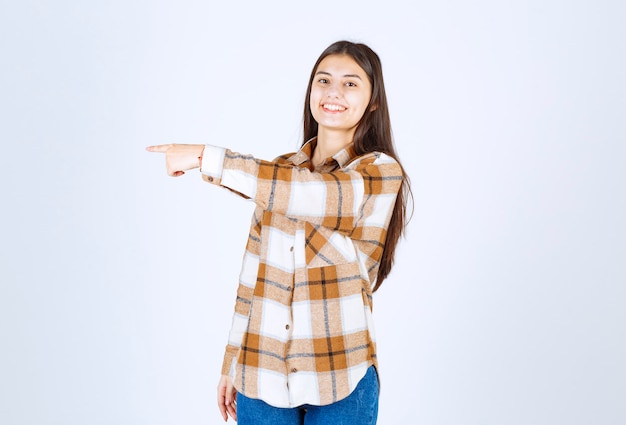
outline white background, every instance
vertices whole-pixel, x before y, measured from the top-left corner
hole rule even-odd
[[[368,43],[383,60],[396,144],[413,183],[416,211],[390,277],[374,298],[382,381],[379,424],[471,425],[626,424],[626,6],[619,0],[439,1],[359,1],[331,2],[257,1],[18,1],[0,5],[0,185],[2,201],[0,233],[0,423],[10,425],[219,424],[215,393],[252,206],[226,191],[203,183],[196,171],[177,179],[166,177],[162,157],[143,151],[146,145],[171,142],[212,143],[268,159],[299,147],[303,98],[310,69],[323,48],[342,38]]]

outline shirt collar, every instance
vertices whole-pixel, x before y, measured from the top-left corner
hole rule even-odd
[[[304,164],[310,162],[314,150],[317,142],[316,136],[306,142],[300,149],[300,150],[290,157],[289,160],[295,165],[299,166]],[[353,144],[350,145],[334,154],[332,157],[340,168],[342,168],[357,157],[356,151]]]

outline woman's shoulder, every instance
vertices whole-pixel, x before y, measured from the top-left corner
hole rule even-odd
[[[288,153],[282,154],[274,158],[272,162],[279,163],[286,163],[291,161],[289,161],[295,154],[296,156],[297,152],[292,152]]]
[[[356,167],[372,165],[378,166],[379,165],[399,165],[398,161],[390,155],[381,151],[371,151],[354,157],[346,164],[346,168],[352,167]]]

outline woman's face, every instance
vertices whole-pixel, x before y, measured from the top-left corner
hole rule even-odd
[[[366,73],[349,55],[329,55],[322,60],[316,70],[312,83],[309,102],[312,114],[318,125],[318,132],[329,130],[334,131],[344,131],[353,134],[369,104],[372,88]]]

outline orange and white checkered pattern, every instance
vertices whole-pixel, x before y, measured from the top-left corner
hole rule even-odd
[[[210,145],[205,147],[201,172],[205,181],[225,187],[256,203],[240,276],[237,298],[222,373],[231,375],[238,391],[251,398],[257,398],[277,407],[293,407],[305,404],[326,405],[348,397],[371,364],[377,365],[371,293],[384,247],[386,231],[402,180],[402,169],[394,159],[382,153],[370,153],[357,157],[352,147],[340,151],[314,171],[310,161],[316,140],[311,140],[297,153],[284,155],[271,162]]]

